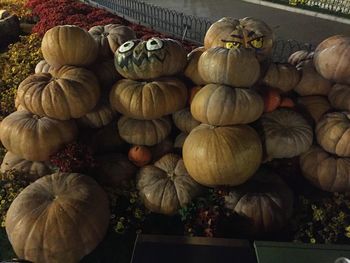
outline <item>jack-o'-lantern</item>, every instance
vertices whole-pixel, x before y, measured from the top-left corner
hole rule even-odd
[[[255,18],[248,17],[241,19],[237,19],[230,17],[225,17],[212,24],[205,35],[204,44],[206,49],[213,47],[237,48],[242,48],[242,47],[254,49],[257,57],[259,61],[263,61],[271,55],[274,41],[274,34],[271,28],[264,22]]]
[[[154,37],[146,41],[136,40],[131,40],[126,42],[118,48],[115,54],[115,65],[117,70],[123,77],[134,80],[143,79],[154,79],[159,77],[175,75],[183,71],[187,63],[187,54],[184,48],[178,41],[170,39],[162,39]]]

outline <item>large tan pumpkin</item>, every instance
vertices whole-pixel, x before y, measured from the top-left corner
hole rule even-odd
[[[88,66],[94,62],[98,54],[98,47],[92,36],[86,31],[78,26],[68,25],[60,25],[52,28],[46,32],[42,40],[41,49],[44,58],[52,67],[58,68],[64,65],[81,66]]]
[[[334,82],[342,84],[350,84],[350,36],[335,35],[326,39],[317,46],[315,51],[314,60],[315,67],[318,72],[325,78]]]
[[[258,19],[252,17],[248,17],[241,19],[237,19],[230,17],[224,17],[212,24],[205,34],[204,45],[206,49],[214,47],[236,48],[250,48],[254,50],[259,61],[263,61],[271,56],[274,42],[274,34],[271,28],[264,22]]]
[[[49,159],[50,155],[54,154],[62,147],[76,138],[78,131],[75,122],[71,120],[67,121],[61,121],[52,119],[45,117],[39,117],[25,110],[17,111],[9,115],[1,122],[0,129],[0,139],[5,148],[15,154],[27,160],[34,161],[44,161]]]
[[[321,189],[326,191],[333,192],[346,192],[350,191],[350,158],[344,158],[333,155],[328,153],[318,146],[313,146],[305,153],[300,157],[300,166],[303,174],[312,184]]]
[[[202,46],[203,47],[199,47],[191,51],[187,56],[187,58],[188,62],[184,72],[184,74],[187,78],[191,79],[194,84],[197,85],[203,85],[206,83],[202,78],[199,73],[198,68],[198,62],[200,57],[206,49]]]
[[[342,157],[350,157],[350,112],[333,112],[324,115],[317,124],[315,132],[316,132],[317,139],[318,143],[322,146],[324,150]]]
[[[107,196],[101,187],[90,177],[81,174],[55,173],[55,174],[44,176],[24,189],[16,198],[11,205],[6,216],[6,231],[9,239],[15,252],[18,257],[38,263],[63,263],[61,262],[74,263],[79,262],[83,257],[91,252],[103,239],[107,231],[110,216]]]
[[[134,119],[124,116],[119,119],[118,123],[118,127],[121,138],[127,142],[131,144],[152,146],[158,144],[163,140],[170,134],[171,130],[171,122],[169,118],[163,117],[159,119],[149,120],[140,120]]]
[[[148,80],[166,76],[172,76],[181,73],[184,69],[187,62],[186,58],[187,54],[180,42],[170,39],[162,39],[154,37],[146,41],[136,40],[131,40],[126,42],[118,48],[115,54],[115,64],[116,68],[121,75],[126,78],[136,80],[142,79],[144,80]]]
[[[85,115],[79,119],[78,118],[78,123],[82,125],[83,126],[93,128],[99,128],[107,125],[113,121],[117,115],[111,108],[110,106],[102,103],[96,106],[93,110]]]
[[[289,158],[300,155],[302,153],[308,150],[312,143],[313,139],[313,129],[299,113],[288,109],[279,109],[272,112],[263,114],[259,121],[259,131],[262,137],[264,147],[267,159],[268,160],[276,158]]]
[[[43,162],[29,161],[26,160],[8,151],[5,155],[1,165],[1,170],[0,168],[1,173],[4,173],[11,170],[17,171],[21,173],[21,176],[23,176],[30,180],[30,181],[34,181],[39,178],[46,175],[51,173],[51,171],[47,164]]]
[[[262,158],[262,145],[259,137],[255,130],[246,125],[237,125],[233,126],[217,127],[205,124],[204,123],[192,130],[186,139],[183,148],[183,159],[188,172],[194,180],[203,185],[212,187],[220,185],[238,185],[243,183],[253,175],[260,165]]]
[[[169,215],[175,214],[180,208],[185,206],[191,202],[191,200],[199,194],[201,190],[201,186],[192,179],[189,175],[180,156],[173,154],[167,154],[153,164],[141,168],[137,176],[137,189],[138,187],[140,197],[143,201],[146,207],[153,212]]]
[[[120,45],[129,40],[136,39],[136,35],[134,31],[129,27],[123,25],[117,24],[110,24],[106,25],[96,26],[90,28],[88,32],[89,32],[96,42],[98,47],[98,58],[100,59],[113,58],[114,53],[118,49]]]
[[[311,116],[315,122],[316,124],[322,116],[330,110],[331,110],[331,106],[327,98],[328,97],[320,96],[304,96],[306,97],[302,97],[298,98],[298,103],[299,103],[304,106],[307,111]]]
[[[243,124],[250,123],[258,119],[263,112],[264,104],[262,97],[254,91],[249,89],[233,88],[225,85],[213,84],[208,84],[198,91],[191,104],[191,112],[194,118],[199,121],[206,124],[223,126],[224,125]]]
[[[327,96],[327,95],[331,89],[332,85],[332,83],[328,80],[327,80],[317,73],[317,72],[314,67],[313,62],[312,60],[307,60],[302,62],[298,65],[298,69],[301,73],[301,78],[298,84],[294,87],[294,91],[296,91],[299,95],[303,96],[314,95],[323,95]]]
[[[187,90],[185,84],[181,81],[175,78],[163,78],[149,82],[142,82],[125,79],[118,81],[113,87],[110,93],[110,103],[113,109],[127,116],[137,119],[143,119],[150,120],[159,118],[177,111],[185,107],[187,99]]]
[[[339,84],[335,84],[331,89],[328,95],[328,97],[329,101],[334,108],[340,110],[345,110],[350,111],[350,85]]]
[[[176,127],[183,132],[188,133],[190,133],[192,129],[193,129],[199,125],[201,123],[200,122],[193,118],[189,108],[185,108],[172,114],[172,118]]]
[[[205,82],[206,84],[213,83],[229,85],[229,86],[245,88],[250,87],[258,80],[260,73],[260,65],[253,52],[247,49],[228,49],[220,47],[207,49],[200,57],[198,63],[198,67],[199,73]]]

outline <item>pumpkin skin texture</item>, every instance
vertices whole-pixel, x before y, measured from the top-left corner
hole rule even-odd
[[[24,189],[16,198],[11,205],[7,213],[6,220],[6,231],[9,239],[18,257],[39,263],[48,262],[56,263],[67,262],[76,263],[95,248],[102,240],[106,234],[109,223],[109,206],[107,196],[101,187],[91,178],[81,174],[55,173],[41,178]]]
[[[173,215],[182,207],[190,203],[192,199],[198,195],[201,191],[201,186],[194,181],[189,175],[180,156],[173,154],[167,154],[153,164],[141,168],[137,176],[137,188],[139,191],[140,197],[148,209],[153,212],[169,215]]]
[[[331,109],[331,105],[327,99],[327,97],[321,96],[304,96],[306,97],[302,97],[298,98],[298,102],[304,106],[313,119],[315,123],[317,123],[323,115]]]
[[[41,48],[43,56],[49,65],[58,68],[64,65],[78,66],[88,66],[94,62],[98,53],[98,47],[92,36],[86,31],[78,26],[68,25],[60,25],[52,28],[46,32],[43,38]]]
[[[301,73],[301,78],[299,83],[294,87],[294,91],[296,91],[300,96],[317,95],[323,95],[327,96],[327,95],[331,89],[332,85],[332,83],[328,80],[327,80],[318,74],[314,67],[313,62],[312,60],[307,60],[298,64],[298,69]]]
[[[197,86],[206,84],[202,77],[200,75],[198,69],[198,62],[200,57],[206,49],[202,46],[203,47],[199,47],[191,51],[187,56],[188,63],[185,69],[184,74],[187,78],[191,79],[192,82]]]
[[[98,47],[98,58],[101,59],[113,58],[113,55],[120,45],[129,40],[136,39],[136,35],[134,31],[129,27],[123,25],[117,24],[107,24],[109,25],[91,27],[88,32],[94,39]]]
[[[111,60],[107,60],[99,63],[96,63],[90,66],[89,69],[91,71],[95,74],[102,90],[102,94],[107,96],[108,98],[112,85],[121,78],[120,74],[116,71],[114,64],[114,60],[112,58]]]
[[[145,146],[134,146],[129,150],[128,155],[128,159],[136,165],[136,166],[141,167],[146,165],[150,163],[152,159],[152,154],[149,148]]]
[[[49,73],[50,69],[51,70],[55,68],[53,67],[46,62],[45,60],[41,60],[36,66],[35,69],[35,73]]]
[[[345,192],[350,191],[350,158],[339,157],[334,155],[330,154],[318,146],[312,146],[309,150],[300,157],[300,165],[302,172],[303,176],[311,182],[315,186],[325,191],[334,192]]]
[[[151,150],[152,156],[153,161],[156,161],[165,155],[169,153],[173,152],[174,147],[173,146],[173,142],[168,136],[167,138],[161,141],[160,143],[148,148]]]
[[[329,99],[331,105],[335,108],[339,110],[345,110],[350,111],[350,101],[349,103],[350,97],[350,87],[349,85],[335,84],[330,91],[328,95],[328,99]]]
[[[207,50],[199,57],[198,67],[199,73],[203,79],[207,84],[211,83],[215,83],[227,85],[235,87],[247,88],[252,86],[258,79],[260,74],[260,66],[252,51],[248,49],[228,49],[220,47],[215,47]]]
[[[251,179],[244,184],[230,189],[227,194],[224,195],[224,201],[225,207],[235,212],[247,221],[246,228],[244,228],[244,233],[252,235],[257,235],[277,231],[287,224],[293,210],[293,194],[288,186],[280,177],[268,170],[261,168]]]
[[[183,148],[183,145],[188,135],[188,133],[182,132],[175,138],[174,147],[177,148]]]
[[[82,118],[78,119],[78,123],[82,125],[83,126],[93,128],[99,128],[107,125],[113,121],[117,115],[111,108],[109,105],[102,104],[98,104],[94,109],[94,110],[88,113],[84,116]]]
[[[92,110],[96,105],[100,96],[100,88],[97,80],[93,73],[85,69],[68,66],[64,66],[59,69],[50,71],[50,73],[40,73],[31,75],[21,82],[18,88],[17,95],[19,103],[31,112],[41,116],[45,116],[60,120],[67,120],[73,118],[80,118]]]
[[[213,187],[220,185],[238,185],[243,183],[251,177],[256,171],[261,163],[262,155],[262,147],[260,139],[254,129],[246,125],[240,125],[220,127],[211,126],[206,124],[202,124],[192,130],[186,139],[183,146],[183,157],[186,168],[192,178],[199,183],[206,186]]]
[[[253,90],[246,89],[234,88],[224,85],[212,84],[208,84],[199,91],[194,98],[191,104],[191,112],[194,118],[203,123],[220,126],[238,124],[244,124],[252,122],[258,119],[263,112],[264,106],[263,98]]]
[[[330,153],[332,153],[342,157],[350,157],[350,119],[350,113],[346,112],[332,112],[324,115],[317,124],[315,132],[317,137],[317,142],[321,145],[323,149]]]
[[[51,171],[47,165],[43,162],[28,161],[8,151],[5,155],[1,165],[1,173],[4,173],[10,170],[18,171],[19,172],[28,179],[33,182],[34,181],[41,177],[51,173]]]
[[[193,100],[193,99],[198,92],[203,86],[195,86],[191,88],[190,87],[189,95],[188,104],[191,105],[191,104]]]
[[[336,35],[326,39],[317,46],[315,50],[314,60],[314,64],[317,71],[320,75],[329,80],[341,84],[350,84],[350,63],[349,65],[350,57],[350,37],[340,35]]]
[[[304,61],[311,60],[313,59],[314,53],[315,52],[310,52],[306,50],[300,50],[291,54],[288,59],[288,63],[294,66],[296,66],[300,63]]]
[[[172,76],[181,73],[185,68],[187,61],[187,53],[181,44],[177,41],[170,39],[162,39],[154,37],[146,41],[134,40],[127,41],[119,47],[115,53],[115,66],[117,70],[124,78],[136,80],[142,79],[143,80],[148,80],[166,76]]]
[[[273,112],[263,114],[259,121],[259,130],[261,134],[268,161],[275,158],[289,158],[300,155],[302,153],[308,150],[312,143],[313,139],[313,129],[301,115],[291,110],[285,109],[279,109]]]
[[[118,128],[122,139],[131,144],[140,145],[152,146],[159,143],[163,140],[170,134],[171,130],[171,122],[168,117],[163,117],[159,119],[149,120],[141,120],[133,119],[122,115],[118,122]]]
[[[170,114],[183,108],[186,106],[187,96],[187,90],[185,84],[176,78],[163,78],[150,82],[142,82],[125,79],[118,81],[112,88],[110,95],[110,103],[113,109],[129,117],[144,120],[150,120],[159,118],[166,115]]]
[[[61,121],[52,119],[45,117],[39,117],[25,110],[17,111],[9,115],[1,122],[0,131],[0,139],[5,148],[15,154],[29,161],[47,161],[51,155],[55,153],[64,145],[74,140],[77,136],[78,130],[75,122],[71,120],[67,121]]]
[[[239,48],[250,48],[254,50],[259,61],[263,61],[271,56],[274,40],[274,34],[271,28],[264,22],[256,18],[248,17],[241,19],[235,19],[231,17],[224,17],[211,25],[207,31],[204,40],[204,45],[206,49],[214,47]]]
[[[199,125],[200,125],[200,122],[193,118],[189,108],[184,108],[186,109],[183,109],[174,113],[173,112],[172,118],[176,127],[183,132],[188,133],[190,133],[192,130],[193,129]]]
[[[271,63],[267,71],[267,72],[262,81],[264,84],[270,87],[279,89],[282,92],[287,92],[293,89],[299,82],[301,77],[300,72],[296,70],[296,68],[288,64],[285,64]]]

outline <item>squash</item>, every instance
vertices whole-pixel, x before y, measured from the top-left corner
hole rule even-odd
[[[126,42],[118,48],[115,54],[115,66],[118,72],[125,78],[136,80],[148,80],[166,76],[172,76],[181,73],[185,68],[187,61],[187,54],[180,42],[170,39],[162,39],[154,37],[146,41],[136,40],[131,40]]]
[[[264,103],[264,112],[271,112],[275,110],[279,107],[280,104],[282,99],[281,100],[280,92],[278,89],[270,88],[265,90],[262,93],[262,95]]]
[[[321,118],[317,124],[315,132],[317,137],[317,142],[322,146],[324,150],[342,157],[350,157],[350,112],[333,112],[326,114]]]
[[[170,134],[171,130],[171,122],[169,118],[163,117],[159,119],[149,120],[141,120],[133,119],[122,115],[118,122],[118,128],[121,138],[130,144],[151,146],[155,145],[159,143],[163,140]]]
[[[191,104],[191,112],[194,118],[199,121],[206,124],[224,126],[224,125],[243,124],[252,122],[258,119],[263,112],[264,105],[263,100],[259,94],[252,90],[248,89],[233,88],[225,85],[212,84],[208,84],[199,91],[194,98]]]
[[[35,73],[49,73],[50,69],[51,70],[55,68],[53,67],[46,62],[45,60],[40,60],[42,61],[39,61],[37,65],[35,67]]]
[[[256,18],[250,17],[246,17],[242,19],[237,19],[230,17],[224,17],[213,23],[207,31],[204,40],[204,45],[206,49],[214,47],[235,48],[233,49],[244,48],[250,48],[254,50],[259,61],[263,61],[267,59],[271,56],[275,37],[271,28],[264,22]]]
[[[284,107],[282,108],[293,108],[295,107],[295,103],[294,102],[291,98],[288,97],[284,97],[284,99],[283,97],[279,106],[280,108]]]
[[[180,156],[173,154],[167,154],[153,164],[141,168],[137,176],[137,187],[141,199],[149,210],[153,212],[169,215],[175,214],[180,208],[185,206],[190,203],[192,199],[198,195],[201,191],[201,186],[196,183],[189,175]]]
[[[145,146],[137,145],[130,148],[128,154],[128,159],[137,166],[140,167],[142,167],[150,163],[152,159],[152,154],[149,148]]]
[[[50,73],[39,73],[31,75],[21,82],[18,88],[17,95],[19,103],[31,112],[40,116],[45,116],[60,120],[67,120],[73,118],[80,118],[92,110],[96,105],[100,96],[100,88],[97,80],[93,73],[83,68],[79,68],[68,66],[64,66],[59,69],[51,70]]]
[[[17,111],[9,115],[1,121],[0,132],[0,139],[5,148],[15,154],[29,161],[47,161],[51,155],[55,153],[66,144],[73,141],[77,136],[78,130],[75,122],[71,120],[65,121],[61,121],[35,115],[25,110]]]
[[[303,106],[313,119],[315,123],[317,123],[321,117],[331,109],[331,105],[327,99],[327,97],[321,96],[304,96],[306,97],[302,97],[298,98],[298,103],[299,103]]]
[[[345,158],[336,156],[329,153],[324,150],[318,146],[312,146],[309,150],[300,157],[300,167],[302,171],[303,176],[311,182],[315,186],[325,191],[334,192],[346,192],[350,191],[350,158]]]
[[[335,84],[331,89],[328,95],[328,98],[331,105],[336,109],[341,110],[345,110],[350,111],[350,101],[349,103],[350,97],[350,85]]]
[[[187,90],[185,84],[181,81],[175,78],[163,78],[149,82],[141,82],[127,79],[123,79],[117,82],[112,88],[110,95],[110,103],[113,109],[129,117],[144,120],[150,120],[159,118],[177,111],[185,107],[187,99]]]
[[[89,68],[89,70],[95,74],[100,85],[103,95],[109,96],[109,93],[114,83],[118,81],[121,77],[119,73],[116,70],[114,64],[114,60],[113,59],[93,64]]]
[[[202,124],[193,129],[186,139],[183,146],[183,157],[186,168],[192,178],[199,183],[206,186],[213,187],[220,185],[238,185],[243,183],[249,179],[256,171],[261,164],[262,156],[262,147],[260,139],[254,129],[246,125],[224,126],[224,127]]]
[[[200,57],[198,63],[198,67],[199,73],[205,82],[206,84],[213,83],[227,85],[235,87],[246,88],[251,87],[258,79],[260,75],[260,65],[253,52],[248,49],[228,49],[220,47],[207,49]]]
[[[313,129],[299,113],[289,109],[279,109],[272,112],[263,114],[258,123],[258,129],[262,138],[267,160],[271,160],[275,158],[289,158],[300,155],[302,153],[308,150],[312,143],[313,139]]]
[[[185,108],[172,114],[172,118],[174,123],[177,128],[183,132],[188,133],[190,133],[192,129],[193,129],[199,125],[201,123],[200,122],[193,118],[189,108]]]
[[[191,51],[187,56],[187,58],[188,62],[184,72],[184,75],[191,80],[196,86],[203,85],[205,84],[205,82],[200,75],[198,69],[198,62],[200,57],[203,53],[205,50],[206,49],[202,46],[203,47],[199,47]]]
[[[320,75],[329,80],[341,84],[346,84],[350,85],[350,63],[349,65],[350,57],[350,37],[341,35],[336,35],[326,39],[317,46],[315,50],[314,60],[314,64],[317,71]]]
[[[300,63],[305,61],[310,60],[312,61],[314,53],[315,52],[310,52],[306,50],[298,50],[290,55],[288,59],[288,63],[294,66],[296,66]]]
[[[98,47],[92,36],[86,31],[78,26],[70,25],[59,25],[50,29],[44,34],[41,46],[41,50],[44,58],[48,64],[56,68],[58,68],[64,65],[79,66],[87,66],[92,64],[96,59],[98,52]]]
[[[189,94],[188,105],[192,105],[191,104],[193,100],[193,99],[198,92],[203,86],[195,86],[191,88],[190,89]]]
[[[50,175],[44,176],[28,186],[18,195],[12,203],[7,213],[5,222],[7,235],[15,252],[18,257],[38,263],[60,263],[62,262],[73,263],[79,262],[84,256],[88,254],[97,247],[104,237],[107,231],[110,216],[108,199],[106,194],[103,190],[91,177],[80,174],[72,173],[56,173]]]
[[[111,108],[110,106],[102,103],[96,106],[93,110],[82,117],[78,119],[78,123],[82,125],[83,126],[93,128],[99,128],[107,125],[113,121],[117,115]]]
[[[179,133],[175,139],[174,146],[176,148],[181,148],[182,150],[183,146],[183,145],[188,135],[188,133],[182,132],[180,134]]]
[[[313,62],[312,60],[307,60],[302,62],[298,65],[298,69],[301,73],[301,79],[299,83],[294,87],[294,91],[296,91],[300,96],[317,95],[327,95],[331,89],[332,85],[332,83],[328,80],[327,80],[318,74],[314,67]]]
[[[41,162],[32,161],[28,161],[10,152],[7,152],[4,157],[1,166],[1,173],[4,173],[8,171],[13,170],[18,172],[27,179],[31,180],[29,181],[34,181],[41,177],[51,173],[51,171],[47,163]]]
[[[119,47],[121,45],[125,42],[129,40],[136,39],[136,35],[134,31],[130,27],[118,24],[110,24],[106,25],[99,25],[91,27],[88,31],[95,41],[98,47],[98,58],[101,60],[105,59],[112,58],[114,54]]]

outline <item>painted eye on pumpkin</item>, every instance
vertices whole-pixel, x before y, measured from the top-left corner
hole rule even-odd
[[[259,37],[259,38],[254,39],[249,42],[252,47],[257,48],[262,48],[263,46],[263,37]]]
[[[124,53],[130,51],[133,47],[134,49],[135,43],[134,41],[128,41],[124,43],[118,48],[118,50],[120,53]]]
[[[162,48],[164,44],[163,45],[163,41],[157,38],[151,38],[151,39],[147,41],[146,45],[146,49],[149,51],[152,51],[157,50]]]
[[[227,42],[226,41],[225,46],[227,49],[240,48],[242,44],[242,43],[235,41],[231,42]]]

